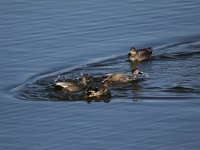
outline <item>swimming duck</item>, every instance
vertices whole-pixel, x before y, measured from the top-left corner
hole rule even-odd
[[[86,88],[90,78],[87,74],[85,74],[81,77],[81,81],[78,83],[77,83],[73,81],[65,81],[55,82],[54,85],[55,87],[62,88],[65,90],[67,90],[69,92],[78,92],[84,90]]]
[[[104,83],[99,87],[96,86],[96,87],[89,88],[85,90],[85,96],[83,97],[88,98],[94,98],[94,97],[98,98],[102,96],[110,95],[110,82],[106,81],[101,82]]]
[[[133,62],[136,61],[141,61],[145,60],[150,59],[151,55],[152,55],[152,51],[153,51],[151,47],[141,49],[137,50],[133,47],[131,47],[129,53],[129,60]]]
[[[137,80],[139,74],[143,74],[144,73],[140,71],[136,68],[135,68],[131,70],[132,75],[131,76],[127,74],[121,73],[113,73],[105,75],[106,79],[102,80],[105,81],[114,82],[123,83],[127,83],[132,81]]]

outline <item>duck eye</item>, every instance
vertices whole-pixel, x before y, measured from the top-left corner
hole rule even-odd
[[[131,47],[130,50],[131,51],[135,51],[136,50],[135,47]]]

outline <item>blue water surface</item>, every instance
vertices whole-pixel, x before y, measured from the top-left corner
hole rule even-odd
[[[8,150],[12,149],[19,150],[74,149],[111,149],[115,150],[120,149],[162,150],[177,149],[187,150],[189,149],[198,150],[200,146],[199,127],[200,86],[199,81],[200,35],[199,31],[200,17],[200,1],[171,0],[163,1],[131,0],[118,2],[101,0],[73,1],[60,1],[47,0],[39,1],[10,0],[0,2],[0,48],[1,52],[0,59],[1,80],[0,93],[0,149]],[[135,86],[117,87],[112,88],[112,96],[108,104],[101,100],[88,103],[81,99],[75,101],[66,99],[61,100],[46,89],[60,73],[76,77],[84,71],[93,75],[99,75],[113,71],[129,72],[130,67],[126,57],[131,46],[141,48],[150,46],[154,49],[152,60],[140,63],[138,67],[150,75],[150,80],[142,82]]]

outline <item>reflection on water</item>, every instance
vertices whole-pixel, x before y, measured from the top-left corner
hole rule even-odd
[[[85,101],[83,92],[75,93],[70,93],[64,90],[56,90],[53,85],[56,80],[67,80],[65,79],[77,80],[81,74],[86,73],[93,77],[92,84],[97,85],[102,82],[102,76],[108,73],[119,72],[130,73],[131,68],[138,66],[141,71],[144,71],[143,77],[148,78],[150,74],[150,80],[142,80],[145,78],[139,78],[139,80],[132,83],[124,84],[111,84],[111,96],[98,99],[96,101],[101,101],[109,102],[110,100],[114,101],[116,99],[120,98],[129,100],[139,99],[143,100],[144,99],[166,98],[171,97],[170,99],[176,99],[184,97],[199,98],[200,88],[199,90],[199,85],[196,81],[198,77],[196,76],[199,72],[198,65],[199,65],[198,58],[200,57],[200,53],[198,45],[199,43],[197,40],[196,42],[184,43],[178,43],[170,45],[165,46],[158,49],[156,47],[154,50],[152,59],[147,61],[141,62],[137,64],[128,61],[128,57],[126,55],[112,58],[108,58],[102,61],[98,61],[81,66],[76,68],[70,69],[66,71],[61,74],[56,74],[52,76],[47,74],[45,78],[41,77],[37,77],[37,79],[33,79],[18,87],[16,89],[17,96],[21,99],[35,100],[77,101]],[[160,53],[161,48],[165,53]],[[159,55],[157,52],[159,51]]]

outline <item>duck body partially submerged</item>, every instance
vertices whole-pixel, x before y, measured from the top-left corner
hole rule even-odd
[[[54,85],[56,88],[60,88],[69,92],[78,92],[83,90],[86,89],[87,85],[89,81],[89,79],[90,77],[86,74],[81,77],[81,81],[80,82],[70,81],[63,81],[55,82]]]
[[[130,47],[129,56],[129,60],[133,62],[138,61],[140,62],[141,61],[147,60],[151,58],[152,53],[153,49],[150,47],[136,50],[133,46],[131,49]]]
[[[143,72],[142,72],[137,69],[132,69],[131,73],[133,74],[131,75],[130,75],[122,73],[113,73],[104,75],[104,77],[107,77],[103,80],[106,81],[120,83],[129,83],[129,82],[137,80],[139,74],[143,74]]]
[[[103,85],[88,88],[86,89],[84,94],[86,95],[83,97],[88,98],[98,98],[102,96],[110,95],[110,83],[107,81],[105,81],[101,84]]]

